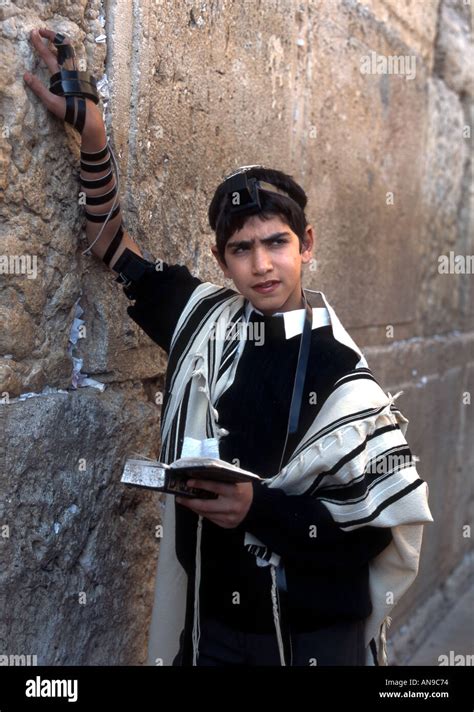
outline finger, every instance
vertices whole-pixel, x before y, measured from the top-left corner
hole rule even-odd
[[[234,492],[235,483],[221,483],[216,481],[210,480],[192,479],[192,478],[187,481],[187,485],[193,487],[197,487],[209,491],[211,491],[223,496],[231,496]]]
[[[56,31],[50,30],[46,28],[39,28],[38,33],[43,37],[47,39],[52,42],[53,42],[56,35]],[[68,41],[66,37],[65,42],[67,42]]]
[[[57,57],[47,46],[43,41],[42,37],[50,38],[52,42],[56,33],[45,29],[32,30],[30,35],[32,43],[39,56],[43,59],[51,73],[55,73],[59,71],[59,66],[57,61]]]
[[[44,29],[42,36],[47,38],[53,44],[53,48],[51,51],[59,66],[58,57],[59,51],[54,43],[54,38],[56,37],[56,33],[49,30]],[[61,69],[72,69],[76,70],[75,53],[73,47],[72,57],[67,57],[59,67]],[[68,45],[72,48],[72,43],[69,37],[64,37],[63,34],[64,39],[62,42],[63,45]],[[41,29],[39,33],[42,33]]]
[[[207,519],[216,525],[227,529],[234,528],[232,524],[227,520],[222,518],[216,517],[207,517]]]
[[[73,51],[73,57],[69,57],[65,59],[60,68],[68,70],[76,69],[75,58],[75,54]],[[39,31],[42,36],[46,38],[54,45],[54,39],[57,33],[53,31],[45,29],[40,29]],[[57,62],[58,52],[55,46],[51,53],[55,59],[59,70],[59,63]],[[72,46],[72,42],[68,37],[64,37],[63,44],[66,44]]]
[[[181,505],[185,506],[196,514],[202,516],[218,526],[225,528],[231,528],[236,525],[230,523],[227,515],[222,516],[222,512],[216,513],[204,511],[203,508],[195,504],[197,500],[188,498],[182,498],[176,497],[176,501]]]
[[[64,120],[66,109],[66,103],[64,97],[57,96],[48,90],[39,79],[30,73],[26,72],[23,76],[27,84],[40,99],[45,104],[46,108],[56,115],[56,116]]]
[[[187,507],[196,513],[201,515],[214,514],[220,515],[229,513],[229,510],[218,500],[201,499],[197,497],[190,498],[184,497],[183,498],[179,497],[176,501],[180,504]]]

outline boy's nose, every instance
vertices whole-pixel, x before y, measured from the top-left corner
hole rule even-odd
[[[253,258],[253,269],[254,273],[258,274],[262,274],[272,269],[272,265],[271,260],[269,255],[264,252],[266,251],[261,251],[255,250]]]

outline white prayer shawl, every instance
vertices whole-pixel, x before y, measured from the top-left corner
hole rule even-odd
[[[264,480],[263,486],[282,488],[288,494],[308,493],[323,503],[343,531],[351,531],[366,525],[391,528],[393,539],[387,548],[369,563],[370,594],[373,609],[365,624],[366,665],[387,665],[386,636],[390,611],[412,584],[417,575],[424,523],[433,521],[428,505],[428,486],[417,474],[413,457],[404,458],[402,464],[370,469],[370,465],[382,464],[408,448],[405,437],[408,421],[394,405],[395,396],[387,395],[375,381],[361,352],[343,326],[322,292],[304,289],[307,299],[312,305],[318,294],[327,309],[334,337],[361,357],[355,369],[339,380],[285,466],[276,476]],[[218,426],[218,413],[213,404],[232,383],[246,340],[242,337],[247,300],[236,292],[205,282],[196,288],[181,315],[172,338],[169,357],[167,389],[161,423],[162,450],[159,457],[169,463],[181,456],[197,455],[219,457],[219,441],[227,432]],[[187,575],[176,556],[174,496],[166,494],[163,525],[148,648],[148,665],[171,665],[179,649],[179,637],[185,623]],[[276,568],[281,558],[247,531],[243,543],[257,557],[257,563],[271,566],[273,600],[276,604]],[[197,660],[199,641],[199,602],[201,518],[199,516],[197,534],[193,642],[193,665]],[[274,615],[281,660],[285,664],[278,612],[274,604]],[[372,434],[386,426],[393,426],[378,434]],[[216,334],[227,334],[227,339],[216,338]]]

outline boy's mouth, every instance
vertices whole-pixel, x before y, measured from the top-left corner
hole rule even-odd
[[[258,283],[252,287],[256,291],[260,293],[265,293],[274,291],[281,282],[277,280],[269,280],[269,281]]]

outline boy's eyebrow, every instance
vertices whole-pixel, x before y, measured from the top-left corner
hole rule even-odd
[[[253,237],[252,239],[235,241],[236,242],[227,242],[225,246],[232,247],[246,247],[254,244],[255,240]],[[265,244],[272,241],[277,238],[286,235],[290,236],[288,232],[284,231],[285,232],[278,232],[271,235],[265,238],[260,238],[260,243]]]

